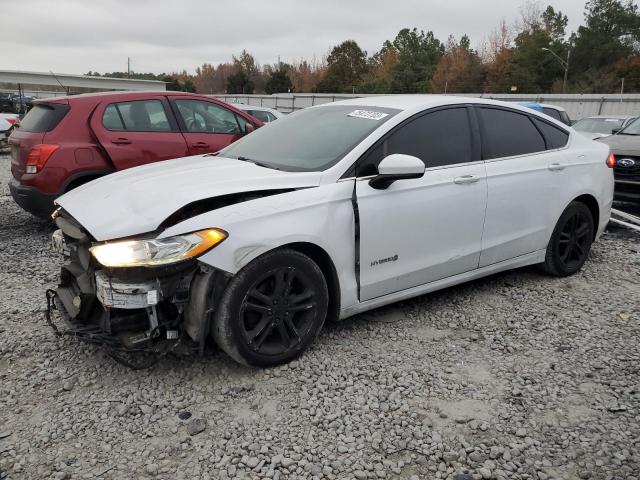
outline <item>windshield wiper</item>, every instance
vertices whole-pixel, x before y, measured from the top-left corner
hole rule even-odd
[[[244,161],[255,164],[255,165],[270,169],[281,170],[281,169],[272,165],[242,156],[238,156],[236,160]]]

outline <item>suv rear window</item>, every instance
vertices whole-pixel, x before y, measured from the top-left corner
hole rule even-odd
[[[49,132],[55,128],[70,109],[69,105],[65,104],[56,104],[38,103],[30,110],[20,122],[19,127],[21,131],[38,133]]]

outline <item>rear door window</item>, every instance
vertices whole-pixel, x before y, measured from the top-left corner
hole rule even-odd
[[[21,131],[39,133],[48,132],[54,129],[60,122],[70,109],[68,104],[39,103],[35,105],[25,116],[21,121],[19,127]]]
[[[546,150],[545,140],[528,115],[508,110],[482,107],[477,109],[483,126],[483,159],[492,159],[529,154]]]
[[[112,131],[153,132],[168,132],[172,130],[170,122],[163,105],[160,100],[142,100],[140,101],[123,102],[111,104],[105,109],[102,120],[104,127]]]

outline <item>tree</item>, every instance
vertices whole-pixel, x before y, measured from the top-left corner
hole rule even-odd
[[[557,12],[550,4],[541,15],[542,23],[544,29],[554,41],[559,41],[564,39],[566,35],[566,28],[568,24],[568,17],[559,11]]]
[[[300,62],[295,62],[290,65],[289,76],[293,85],[293,91],[298,92],[310,92],[314,91],[317,85],[326,75],[327,67],[325,59],[317,62],[315,58],[310,62],[302,59]]]
[[[291,67],[285,64],[280,64],[277,69],[270,71],[269,75],[266,81],[265,87],[265,91],[267,94],[282,93],[286,93],[292,91],[293,86],[288,73]]]
[[[484,92],[491,93],[500,93],[509,91],[512,85],[509,76],[513,55],[511,47],[512,39],[511,32],[504,18],[495,30],[490,35],[487,43],[484,48],[482,58],[486,72],[485,81]]]
[[[230,75],[227,79],[227,85],[226,89],[227,93],[232,94],[253,94],[254,90],[254,85],[251,81],[248,76],[244,71],[241,70],[234,74]]]
[[[235,69],[243,72],[248,79],[248,84],[251,84],[251,90],[257,89],[259,91],[264,91],[264,78],[258,64],[253,56],[245,50],[243,49],[239,57],[233,56],[233,62]]]
[[[395,66],[398,64],[398,53],[390,42],[386,42],[382,49],[371,57],[368,62],[368,72],[365,76],[361,90],[363,93],[376,93],[378,94],[391,92],[391,83],[393,79]]]
[[[470,48],[470,40],[465,34],[458,43],[452,36],[449,38],[444,54],[437,65],[431,81],[431,88],[433,92],[440,93],[468,93],[481,91],[483,79],[483,69],[480,58],[477,53]]]
[[[397,53],[397,62],[393,68],[393,75],[390,87],[392,93],[417,93],[430,91],[430,82],[436,66],[444,51],[444,47],[431,31],[425,32],[406,28],[401,30],[393,41],[384,43],[387,49],[393,47]]]
[[[510,78],[512,83],[518,87],[518,91],[528,93],[550,92],[555,84],[563,77],[565,68],[559,60],[567,57],[568,44],[564,41],[567,18],[562,12],[557,12],[549,5],[544,11],[536,10],[537,17],[528,16],[525,28],[519,32],[515,39],[515,43],[510,70]]]
[[[638,6],[631,0],[589,0],[586,5],[585,18],[585,25],[579,27],[577,33],[573,36],[572,63],[570,72],[582,91],[591,92],[611,91],[617,83],[617,79],[611,77],[611,66],[631,56],[637,49],[637,43],[640,39],[640,16],[638,12]]]
[[[354,88],[361,84],[363,76],[367,70],[367,59],[366,52],[362,50],[354,40],[348,40],[333,48],[327,59],[328,68],[326,76],[319,82],[315,89],[317,92],[336,93],[348,93],[352,92]]]

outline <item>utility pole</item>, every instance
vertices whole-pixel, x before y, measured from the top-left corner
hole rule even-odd
[[[624,93],[624,79],[625,81],[624,76],[621,80],[621,92],[620,92],[622,96]]]
[[[130,78],[131,71],[130,68],[130,57],[127,57],[127,78]]]
[[[564,69],[564,75],[563,82],[562,93],[566,93],[566,86],[568,78],[569,65],[571,49],[570,47],[567,51],[567,56],[565,61],[561,57],[548,48],[544,47],[540,50],[546,51],[552,54],[560,63]]]

